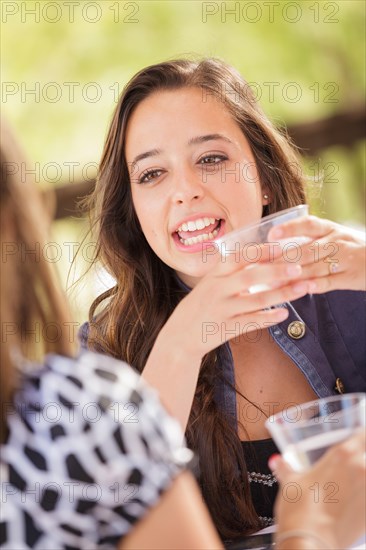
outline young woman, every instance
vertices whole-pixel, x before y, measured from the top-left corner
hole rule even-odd
[[[310,216],[284,227],[282,236],[306,235],[312,239],[310,245],[302,247],[298,263],[288,262],[284,256],[273,260],[264,247],[258,263],[232,254],[225,264],[212,254],[204,254],[205,244],[265,215],[305,202],[304,186],[298,159],[284,136],[275,129],[257,104],[247,84],[235,70],[219,60],[206,59],[199,62],[180,60],[157,64],[142,70],[126,85],[113,116],[100,165],[97,184],[90,202],[98,246],[96,256],[116,280],[115,286],[97,298],[91,306],[89,323],[81,331],[82,344],[134,365],[157,390],[168,410],[180,420],[189,444],[199,456],[199,478],[205,499],[221,536],[229,538],[273,522],[272,506],[278,486],[267,466],[267,459],[276,449],[264,427],[266,417],[291,405],[339,392],[365,390],[364,351],[364,293],[356,292],[365,289],[365,244],[349,230],[330,221]],[[277,282],[275,289],[253,294],[247,291],[253,283]]]

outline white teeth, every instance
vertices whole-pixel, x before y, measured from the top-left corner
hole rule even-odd
[[[196,220],[196,228],[199,230],[203,229],[205,226],[205,224],[204,219],[200,219]]]
[[[194,231],[203,229],[208,226],[214,224],[215,222],[220,220],[220,218],[214,219],[216,218],[212,218],[204,217],[206,218],[201,218],[194,221],[188,221],[187,223],[183,223],[176,231],[178,232],[183,231],[185,232],[190,231]]]
[[[219,231],[215,229],[214,231],[207,234],[204,234],[186,239],[180,239],[180,242],[186,246],[190,246],[201,242],[214,239],[217,235]]]

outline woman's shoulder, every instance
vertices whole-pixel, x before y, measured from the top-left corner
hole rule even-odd
[[[70,382],[79,389],[91,395],[95,394],[96,396],[108,389],[108,392],[118,395],[121,400],[140,387],[140,391],[144,391],[145,387],[141,381],[139,374],[129,365],[112,357],[87,350],[82,350],[76,357],[69,357],[52,354],[47,355],[44,362],[43,381],[48,382],[47,373],[50,380],[53,377]]]
[[[23,370],[23,383],[14,398],[15,409],[26,422],[28,426],[32,427],[38,432],[52,430],[53,425],[65,423],[74,434],[79,430],[94,431],[109,421],[113,424],[122,423],[125,430],[129,429],[131,425],[137,425],[143,416],[145,426],[156,419],[161,419],[162,425],[174,425],[174,429],[166,430],[168,435],[178,429],[175,420],[170,418],[163,408],[155,391],[146,385],[138,373],[130,365],[109,356],[85,350],[74,358],[52,354],[47,355],[42,366],[30,365]],[[85,427],[89,424],[90,428]]]
[[[84,404],[92,401],[98,402],[101,410],[106,410],[106,401],[102,399],[105,394],[109,395],[111,400],[115,395],[120,401],[130,398],[133,392],[145,392],[146,390],[137,372],[127,364],[105,355],[84,350],[76,357],[70,357],[53,354],[48,354],[41,365],[23,361],[19,362],[18,367],[20,374],[20,388],[15,395],[15,404],[17,405],[21,402],[29,404],[33,402],[37,403],[39,408],[52,404],[57,404],[61,407],[69,408],[77,404]]]
[[[190,452],[182,447],[183,437],[178,422],[167,414],[160,403],[156,392],[149,388],[131,367],[110,357],[90,352],[84,352],[75,358],[49,354],[41,367],[30,365],[23,369],[23,382],[14,397],[14,408],[7,415],[9,434],[1,453],[2,480],[8,488],[8,496],[4,519],[8,529],[9,548],[21,547],[30,532],[39,534],[39,548],[72,546],[82,548],[115,548],[119,540],[158,500],[161,494],[191,458]],[[108,517],[108,524],[99,529],[99,518]],[[54,522],[50,525],[50,510]]]

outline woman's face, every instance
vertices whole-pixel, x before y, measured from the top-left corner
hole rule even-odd
[[[261,217],[263,205],[268,203],[262,198],[267,189],[261,189],[254,158],[247,140],[221,101],[196,87],[156,92],[141,102],[131,116],[127,127],[125,152],[130,174],[133,204],[143,232],[149,244],[158,257],[175,271],[186,284],[193,286],[206,274],[219,259],[218,253],[212,253],[213,247],[204,247],[206,243],[244,225],[256,221]]]

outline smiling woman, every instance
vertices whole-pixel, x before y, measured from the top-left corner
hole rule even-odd
[[[244,79],[231,67],[219,60],[206,59],[196,62],[181,59],[144,68],[127,85],[119,101],[108,134],[95,190],[90,200],[97,243],[96,261],[101,260],[116,280],[117,285],[97,298],[91,306],[89,323],[84,326],[81,336],[83,344],[132,363],[157,390],[168,409],[178,418],[199,460],[198,479],[215,524],[223,538],[234,538],[272,523],[277,482],[267,466],[268,457],[276,450],[263,423],[269,415],[320,396],[328,396],[343,385],[347,391],[362,391],[366,386],[362,367],[365,354],[362,332],[365,317],[363,309],[364,295],[359,292],[365,285],[365,243],[349,230],[329,221],[309,216],[283,228],[283,237],[309,236],[311,242],[303,245],[297,266],[282,257],[273,261],[264,248],[260,262],[235,261],[232,257],[221,263],[217,256],[202,254],[212,240],[268,214],[306,202],[298,158],[284,136],[280,134],[262,112]],[[251,295],[250,286],[276,281],[275,288]],[[328,268],[329,260],[339,266],[336,273]],[[212,330],[204,332],[208,323]]]
[[[126,130],[126,158],[130,171],[132,200],[142,230],[151,248],[160,259],[178,273],[182,281],[191,286],[212,268],[212,262],[203,263],[201,257],[202,248],[201,241],[209,242],[246,223],[259,219],[268,200],[263,198],[253,154],[243,132],[217,98],[208,95],[203,102],[202,90],[193,87],[186,89],[161,91],[146,98],[131,115]],[[189,273],[186,267],[187,258],[183,251],[191,255]],[[148,149],[150,153],[139,153]],[[152,143],[157,147],[152,150]]]

